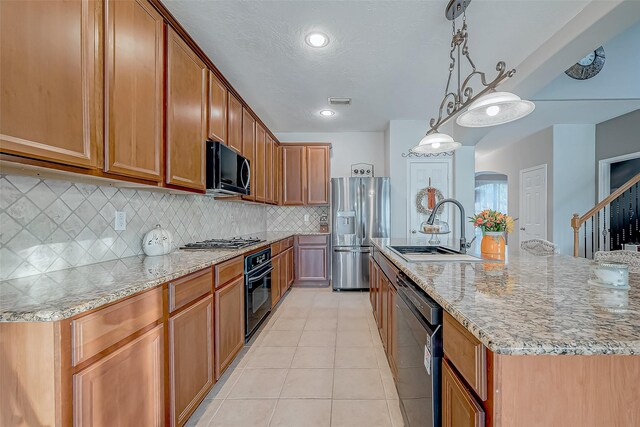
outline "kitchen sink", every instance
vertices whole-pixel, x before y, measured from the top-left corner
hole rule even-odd
[[[388,246],[389,249],[403,259],[408,262],[478,262],[482,261],[482,259],[468,254],[463,254],[450,248],[442,246]]]

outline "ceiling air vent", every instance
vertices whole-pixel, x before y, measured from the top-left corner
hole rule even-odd
[[[330,105],[351,105],[351,98],[331,97],[328,100]]]

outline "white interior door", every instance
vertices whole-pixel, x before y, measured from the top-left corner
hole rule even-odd
[[[520,213],[518,222],[520,242],[534,238],[547,239],[547,164],[520,171]]]
[[[430,179],[432,187],[436,188],[442,192],[444,198],[452,197],[452,164],[450,159],[426,160],[428,159],[414,160],[408,160],[407,169],[408,178],[407,197],[408,208],[407,223],[407,237],[414,245],[427,245],[431,235],[421,234],[419,230],[422,223],[428,219],[428,215],[422,214],[416,209],[416,197],[418,192],[427,187]],[[449,223],[451,230],[455,229],[454,219],[451,214],[452,210],[449,203],[445,209],[440,219]],[[442,245],[450,245],[453,241],[452,234],[439,236]],[[423,203],[426,207],[427,200],[425,196]]]

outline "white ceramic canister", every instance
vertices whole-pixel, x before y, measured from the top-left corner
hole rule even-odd
[[[148,256],[155,256],[167,254],[171,252],[173,244],[173,239],[171,234],[168,230],[164,229],[158,224],[155,228],[146,233],[143,239],[143,251]]]

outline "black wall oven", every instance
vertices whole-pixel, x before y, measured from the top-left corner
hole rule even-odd
[[[394,326],[398,354],[396,363],[398,372],[396,384],[404,420],[407,427],[441,427],[441,361],[443,353],[442,346],[442,308],[404,275],[397,275],[396,322]]]
[[[271,273],[273,269],[271,262],[271,254],[270,247],[264,250],[250,255],[245,258],[245,329],[246,333],[245,340],[248,342],[250,338],[270,312],[271,308]]]

